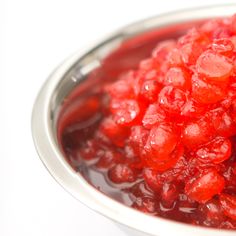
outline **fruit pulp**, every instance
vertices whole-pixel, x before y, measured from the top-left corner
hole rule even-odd
[[[86,80],[77,87],[68,97],[62,106],[58,121],[58,136],[62,149],[73,168],[78,171],[94,186],[111,197],[145,213],[196,225],[229,229],[236,229],[236,45],[236,16],[225,18],[220,18],[202,22],[192,22],[180,25],[167,27],[140,35],[126,41],[114,52],[102,61],[102,66],[91,73]]]

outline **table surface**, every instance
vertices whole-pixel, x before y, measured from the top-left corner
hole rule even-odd
[[[49,236],[53,235],[60,236],[66,235],[75,236],[81,235],[86,236],[98,235],[109,236],[121,236],[126,235],[114,223],[89,209],[77,201],[60,187],[49,174],[39,159],[33,145],[30,126],[32,106],[39,89],[52,70],[65,58],[74,52],[122,26],[140,19],[173,10],[200,5],[218,4],[225,1],[209,0],[190,1],[186,0],[167,0],[163,1],[153,0],[126,1],[122,0],[116,1],[102,0],[96,1],[88,0],[84,1],[80,0],[43,0],[39,1],[21,0],[1,0],[0,5],[0,98],[1,111],[0,122],[1,126],[0,141],[1,145],[0,152],[0,180],[1,188],[0,235],[7,236]]]

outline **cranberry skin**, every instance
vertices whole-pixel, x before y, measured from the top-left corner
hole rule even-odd
[[[190,89],[191,85],[191,75],[184,69],[180,67],[171,67],[167,72],[165,76],[164,83],[166,86],[168,85],[185,90]]]
[[[155,60],[152,58],[148,58],[146,59],[145,59],[141,61],[140,61],[139,65],[139,69],[142,71],[149,71],[153,69],[154,69],[155,65]]]
[[[120,125],[125,126],[129,126],[133,125],[137,123],[141,114],[141,108],[139,104],[136,100],[130,99],[126,99],[122,100],[112,99],[110,106],[111,113],[113,114],[115,122]]]
[[[221,26],[221,24],[220,20],[216,19],[212,19],[212,20],[207,21],[200,27],[201,31],[208,35],[208,36],[212,36],[213,31],[217,28]]]
[[[221,108],[220,108],[213,110],[209,113],[211,117],[214,127],[215,128],[218,135],[226,137],[230,137],[236,134],[236,124],[233,120],[229,112]]]
[[[164,160],[169,157],[168,156],[175,148],[179,140],[178,136],[174,130],[174,126],[170,124],[166,124],[164,123],[152,128],[150,132],[145,147],[144,145],[144,149],[150,158],[154,158],[160,160]]]
[[[210,162],[217,164],[222,162],[230,158],[231,154],[231,144],[230,140],[222,137],[217,137],[210,142],[197,149],[195,153],[196,157],[205,162]]]
[[[157,61],[162,62],[167,56],[170,51],[174,48],[175,48],[176,44],[175,40],[166,40],[161,42],[157,45],[157,47],[153,50],[152,55],[152,57],[156,59]]]
[[[126,127],[122,127],[116,124],[112,118],[108,117],[104,119],[100,125],[100,132],[105,135],[108,139],[108,143],[109,141],[111,142],[115,145],[119,147],[123,147],[125,145],[125,141],[127,137],[128,137],[130,132]]]
[[[98,161],[95,166],[99,169],[106,169],[110,168],[123,160],[122,155],[122,154],[116,151],[112,150],[105,150],[104,152],[100,154],[100,157]]]
[[[229,194],[235,194],[236,184],[236,163],[232,163],[232,159],[236,158],[234,153],[231,158],[225,164],[225,168],[223,170],[223,175],[226,181],[226,183],[225,192]]]
[[[223,210],[219,202],[219,201],[213,199],[204,204],[201,204],[199,207],[200,214],[202,215],[202,221],[205,226],[209,226],[218,227],[221,223],[222,222],[226,220],[226,218],[223,212]]]
[[[106,90],[112,98],[116,98],[120,99],[125,98],[133,98],[134,96],[134,92],[132,87],[130,83],[128,83],[128,81],[123,80],[119,80],[111,84],[106,87]]]
[[[236,99],[233,100],[230,110],[231,108],[230,112],[230,116],[231,114],[232,119],[234,122],[235,124],[236,122]]]
[[[140,95],[142,99],[143,99],[148,102],[155,102],[158,96],[158,94],[160,90],[160,86],[156,80],[146,80],[148,81],[144,81],[141,87]]]
[[[140,155],[144,147],[148,137],[149,133],[148,129],[147,131],[143,126],[133,126],[131,129],[131,133],[129,139],[129,143],[133,148],[136,154],[139,155]]]
[[[99,144],[96,140],[92,139],[94,140],[89,140],[87,141],[85,146],[80,148],[80,149],[78,153],[81,158],[87,161],[96,160],[99,156],[100,158],[100,153],[102,153],[104,152],[101,148]]]
[[[145,128],[150,129],[154,126],[159,124],[167,120],[167,117],[165,111],[157,104],[150,104],[146,111],[142,120],[142,123]]]
[[[215,39],[212,44],[211,47],[211,49],[215,52],[223,55],[229,57],[233,55],[234,45],[231,40],[226,38],[221,38],[223,39]]]
[[[201,104],[200,104],[193,99],[189,99],[184,105],[182,108],[181,112],[181,116],[182,116],[189,119],[193,118],[197,118],[201,116],[203,116],[204,113],[206,113],[207,108]]]
[[[182,135],[182,139],[185,146],[190,149],[194,149],[198,147],[198,146],[208,142],[210,140],[215,136],[215,130],[211,122],[207,117],[204,117],[195,121],[190,121],[186,123],[183,127]]]
[[[184,62],[183,64],[182,54],[181,56],[181,51],[177,48],[173,48],[169,53],[167,57],[167,61],[169,62],[170,66],[183,66]]]
[[[182,56],[183,62],[189,66],[190,66],[195,64],[197,59],[207,46],[209,42],[209,39],[207,35],[201,32],[195,28],[189,30],[186,35],[185,35],[178,40],[178,45],[179,45]]]
[[[177,184],[171,183],[165,183],[163,186],[161,193],[162,204],[164,207],[171,208],[177,199],[178,199],[179,193],[177,186]]]
[[[232,63],[228,58],[224,56],[211,51],[205,51],[205,52],[201,54],[197,61],[196,66],[198,72],[206,77],[206,79],[217,81],[226,82],[231,73],[233,68],[233,64]]]
[[[164,172],[171,169],[172,168],[177,165],[178,162],[182,156],[184,151],[182,144],[179,144],[172,153],[164,157],[163,156],[161,161],[160,158],[153,157],[146,155],[148,156],[144,156],[144,161],[148,167],[152,168],[157,171],[162,172]]]
[[[221,194],[220,197],[220,202],[224,212],[226,216],[230,217],[231,219],[236,220],[236,196],[232,196],[228,194]]]
[[[165,86],[160,92],[158,98],[158,102],[161,108],[162,108],[167,112],[170,114],[175,115],[177,115],[181,113],[181,110],[184,105],[186,101],[186,96],[185,92],[179,89],[172,86]]]
[[[210,170],[206,173],[204,173],[195,179],[191,180],[186,184],[185,189],[186,194],[192,199],[200,203],[204,203],[211,199],[214,195],[221,193],[225,185],[225,183],[224,178],[220,175],[214,170]]]
[[[182,55],[182,59],[184,63],[190,66],[190,65],[194,65],[201,52],[203,51],[202,47],[193,42],[188,42],[190,43],[183,44],[180,49]],[[196,49],[197,47],[197,51]]]
[[[127,183],[131,183],[135,181],[137,179],[137,175],[136,171],[129,167],[128,165],[124,164],[117,164],[108,171],[108,177],[112,182],[116,184]]]
[[[231,33],[231,32],[226,26],[222,25],[222,26],[214,30],[213,35],[213,39],[215,39],[228,38],[232,36]]]
[[[163,181],[159,178],[158,177],[158,171],[154,170],[150,168],[145,168],[143,172],[143,176],[145,180],[145,181],[147,184],[153,191],[158,193],[161,189],[163,184]]]
[[[221,85],[208,82],[204,81],[198,74],[194,74],[192,77],[192,92],[191,94],[194,99],[198,102],[204,104],[212,104],[220,101],[223,100],[226,94],[226,88],[224,84],[221,84]]]

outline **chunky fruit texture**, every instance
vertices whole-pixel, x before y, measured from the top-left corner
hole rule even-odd
[[[69,157],[71,164],[76,168],[83,164],[103,174],[110,185],[124,193],[129,195],[129,205],[136,209],[150,214],[197,225],[230,229],[236,229],[236,16],[208,21],[190,30],[184,35],[179,38],[159,42],[150,57],[140,62],[138,68],[124,73],[116,81],[104,83],[100,89],[99,95],[88,98],[87,102],[73,107],[72,117],[68,122],[61,135],[64,150]]]

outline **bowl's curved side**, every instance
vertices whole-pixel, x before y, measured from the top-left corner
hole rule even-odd
[[[92,60],[91,55],[92,50],[88,51],[86,50],[83,52],[78,52],[61,64],[49,78],[42,88],[37,98],[33,109],[32,118],[32,132],[35,145],[39,155],[42,161],[48,170],[55,179],[60,184],[70,193],[80,201],[89,207],[103,215],[117,222],[147,235],[169,235],[173,234],[177,236],[201,235],[202,236],[232,236],[236,233],[232,231],[211,229],[201,227],[197,227],[144,214],[128,207],[108,197],[97,190],[87,183],[80,174],[74,171],[64,158],[59,148],[56,137],[55,124],[55,109],[57,109],[62,98],[58,99],[57,96],[60,92],[64,96],[68,93],[60,91],[63,87],[58,85],[65,81],[65,76],[70,83],[69,89],[75,82],[68,74],[71,70],[87,56]],[[117,32],[108,39],[97,45],[94,50],[100,47],[102,49],[105,44],[115,42],[115,44],[119,43],[123,39],[144,31],[151,29],[155,27],[160,27],[178,22],[182,22],[190,20],[233,14],[236,10],[236,5],[229,5],[227,6],[221,6],[186,10],[159,16],[133,24]]]

